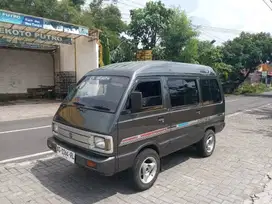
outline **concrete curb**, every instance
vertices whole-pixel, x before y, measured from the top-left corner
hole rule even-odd
[[[253,96],[258,97],[269,97],[267,98],[272,97],[272,91],[268,92],[267,92],[255,94],[242,94],[242,96],[252,96],[255,97]]]
[[[272,93],[271,95],[257,94],[245,94],[241,96],[246,96],[257,97],[261,97],[272,98]]]
[[[29,163],[41,160],[47,160],[49,158],[54,157],[56,156],[54,152],[52,151],[46,151],[48,152],[43,152],[30,155],[20,157],[16,157],[16,158],[4,160],[0,161],[0,166],[17,165],[25,163]]]

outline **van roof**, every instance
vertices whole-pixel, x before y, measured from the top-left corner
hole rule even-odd
[[[127,62],[117,63],[105,66],[101,68],[90,71],[87,75],[118,75],[131,77],[134,75],[140,76],[171,75],[196,75],[215,76],[216,74],[214,70],[210,67],[202,65],[196,64],[192,64],[176,62],[164,61],[135,61],[131,62]]]

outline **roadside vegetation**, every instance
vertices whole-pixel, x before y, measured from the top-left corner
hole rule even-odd
[[[247,82],[245,83],[244,83],[235,90],[234,94],[258,94],[269,91],[272,91],[272,88],[270,86],[266,86],[266,85],[262,83],[258,83],[252,84]]]
[[[218,46],[212,41],[202,41],[198,39],[202,27],[193,25],[189,17],[181,8],[175,7],[168,8],[160,1],[150,1],[142,8],[133,9],[129,11],[130,24],[123,20],[121,12],[116,5],[107,3],[102,0],[93,0],[87,6],[85,0],[0,0],[0,9],[4,9],[57,20],[83,25],[91,28],[97,28],[103,31],[101,34],[100,39],[103,49],[103,59],[100,66],[112,63],[136,60],[136,53],[138,49],[152,50],[154,60],[166,60],[190,63],[195,63],[207,65],[213,67],[219,75],[223,84],[229,92],[244,93],[258,93],[266,90],[263,84],[255,85],[243,84],[246,79],[252,71],[256,70],[257,66],[271,60],[272,46],[272,36],[268,33],[253,33],[241,32],[239,36]],[[125,4],[126,0],[119,3]]]

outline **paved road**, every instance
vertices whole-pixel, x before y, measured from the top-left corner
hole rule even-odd
[[[113,204],[219,204],[272,204],[272,185],[271,174],[268,178],[268,173],[272,170],[272,106],[226,118],[227,125],[223,132],[218,134],[215,152],[210,158],[199,158],[196,154],[194,149],[190,148],[185,151],[180,151],[168,156],[162,160],[162,170],[154,186],[147,191],[136,193],[130,189],[130,174],[123,173],[110,177],[102,177],[88,170],[76,166],[60,158],[54,156],[30,162],[0,165],[0,204],[7,204]],[[253,202],[251,195],[256,195]]]
[[[48,151],[46,144],[46,140],[48,136],[51,136],[51,128],[50,126],[52,118],[48,116],[48,118],[33,119],[7,122],[0,122],[0,161],[12,158],[17,157]],[[265,104],[272,103],[272,98],[262,97],[252,97],[234,96],[226,97],[226,114],[231,114],[236,112],[254,108]],[[37,127],[40,129],[32,129],[21,131],[15,132],[18,130],[31,128],[35,128]]]

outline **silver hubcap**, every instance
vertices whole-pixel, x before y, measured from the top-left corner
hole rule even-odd
[[[146,184],[151,182],[154,178],[156,174],[157,170],[157,164],[156,160],[152,157],[149,157],[145,159],[142,164],[139,171],[139,174],[141,181],[142,182]]]
[[[213,135],[209,135],[206,141],[206,149],[208,153],[212,152],[214,148],[215,143],[214,138],[214,136]]]

